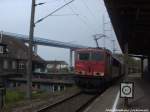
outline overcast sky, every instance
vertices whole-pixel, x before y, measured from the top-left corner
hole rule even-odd
[[[99,33],[103,33],[103,22],[102,19],[104,14],[105,18],[105,22],[109,23],[109,18],[103,2],[103,0],[76,0],[73,2],[68,6],[67,6],[56,13],[53,15],[65,15],[67,14],[69,16],[51,16],[36,25],[34,35],[43,38],[51,39],[66,42],[70,42],[75,44],[79,44],[89,46],[96,46],[94,41],[92,35]],[[31,10],[31,0],[0,0],[0,15],[1,13],[0,22],[0,30],[1,30],[9,32],[28,35],[29,33],[30,14]],[[38,54],[43,58],[47,60],[64,60],[68,62],[69,58],[69,50],[57,48],[40,46],[38,48]],[[48,14],[64,4],[70,0],[36,0],[36,3],[45,2],[47,3],[39,7],[38,5],[36,8],[35,21]],[[114,33],[110,32],[112,31],[106,31],[106,35],[113,37],[110,39],[106,39],[106,47],[111,50],[112,50],[113,46],[111,40],[116,38]],[[111,30],[111,24],[108,24],[104,26],[106,30]],[[100,46],[104,47],[103,43],[103,39],[102,38],[99,42]],[[116,40],[116,44],[115,46],[118,50],[119,48]]]

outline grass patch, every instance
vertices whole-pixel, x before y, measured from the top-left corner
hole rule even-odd
[[[14,103],[22,100],[25,99],[25,93],[17,90],[6,90],[6,94],[5,101],[6,104]]]
[[[29,103],[29,100],[26,99],[26,92],[24,91],[22,91],[18,89],[7,89],[6,91],[5,102],[4,111],[2,112],[12,112],[12,109],[25,106],[29,105],[30,103],[34,103],[42,101],[45,101],[51,98],[55,97],[60,96],[67,93],[68,95],[69,93],[70,92],[68,91],[73,90],[77,88],[73,86],[74,87],[67,87],[64,91],[58,92],[53,92],[55,93],[38,90],[40,91],[32,91],[32,99]]]
[[[48,95],[48,93],[43,91],[32,91],[32,99],[35,99],[40,98],[46,95]]]
[[[22,91],[18,90],[8,90],[10,89],[6,90],[6,94],[5,101],[6,104],[11,104],[12,102],[12,104],[26,99],[26,93]],[[46,92],[40,91],[33,91],[32,94],[32,98],[35,99],[39,98],[46,94]]]

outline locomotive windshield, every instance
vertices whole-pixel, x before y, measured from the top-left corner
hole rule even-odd
[[[98,61],[104,60],[104,55],[102,53],[98,52],[99,53],[91,53],[91,60]]]
[[[78,59],[81,60],[88,60],[99,61],[104,60],[104,55],[100,52],[90,52],[88,53],[78,53]]]
[[[90,60],[90,53],[79,53],[79,60]]]

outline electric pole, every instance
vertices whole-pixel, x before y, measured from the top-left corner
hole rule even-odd
[[[34,24],[35,10],[35,0],[32,0],[31,11],[31,17],[30,24],[29,39],[29,43],[28,54],[27,69],[27,97],[30,101],[32,97],[32,63],[33,49],[32,50],[33,46],[33,42],[34,30]]]
[[[34,30],[35,24],[36,24],[42,21],[53,14],[66,6],[74,1],[74,0],[71,1],[58,8],[46,16],[40,19],[36,22],[34,22],[35,14],[35,7],[38,5],[42,5],[46,3],[40,3],[36,4],[35,1],[36,0],[32,0],[31,11],[30,27],[29,36],[29,43],[28,54],[27,69],[27,97],[30,101],[32,97],[32,65],[33,49],[33,44]]]
[[[114,55],[115,53],[115,49],[116,51],[115,46],[115,40],[111,40],[112,42],[112,49]]]
[[[105,35],[105,15],[103,13],[103,34]],[[106,46],[105,43],[105,37],[104,38],[104,50]]]

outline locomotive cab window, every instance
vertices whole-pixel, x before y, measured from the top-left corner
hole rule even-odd
[[[81,60],[89,60],[90,58],[90,54],[88,53],[79,53],[78,55],[78,59]]]
[[[99,52],[100,53],[92,53],[91,56],[91,60],[99,61],[104,60],[104,55],[103,54]]]

